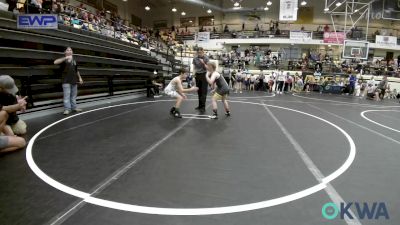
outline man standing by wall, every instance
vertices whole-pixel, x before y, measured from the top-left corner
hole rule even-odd
[[[82,110],[78,108],[76,103],[77,93],[77,84],[83,84],[83,81],[80,75],[77,64],[73,56],[73,52],[71,47],[67,47],[65,51],[65,57],[60,58],[55,60],[53,64],[61,65],[60,70],[62,74],[62,81],[64,109],[64,115],[67,115],[71,113],[71,111],[76,112],[81,112]]]
[[[208,57],[204,55],[204,50],[200,46],[197,50],[197,55],[193,60],[194,69],[196,82],[196,86],[198,87],[198,94],[199,104],[197,108],[195,109],[200,111],[200,113],[205,113],[205,107],[208,88],[208,84],[206,78],[207,68],[207,64],[209,61]]]

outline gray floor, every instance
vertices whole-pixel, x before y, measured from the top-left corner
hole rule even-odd
[[[35,175],[26,163],[25,150],[0,156],[0,224],[136,224],[140,225],[233,224],[272,224],[276,225],[307,224],[400,224],[400,217],[397,212],[400,207],[400,165],[400,133],[370,122],[360,116],[361,112],[367,110],[394,110],[369,112],[365,114],[369,119],[400,131],[400,104],[394,101],[375,102],[344,96],[311,94],[294,96],[290,95],[271,96],[260,92],[231,96],[232,117],[225,118],[220,104],[220,118],[216,120],[205,120],[195,116],[191,119],[174,119],[167,113],[173,103],[164,97],[153,102],[123,105],[82,114],[55,125],[39,136],[33,146],[33,158],[40,169],[56,181],[99,198],[122,203],[153,207],[176,208],[205,208],[231,206],[258,202],[289,195],[319,184],[320,180],[340,167],[349,156],[349,144],[344,135],[332,126],[319,120],[300,113],[274,107],[279,106],[301,111],[328,120],[346,131],[355,142],[357,153],[354,161],[349,169],[322,190],[301,199],[271,207],[231,214],[192,216],[154,215],[123,211],[90,204],[51,187]],[[339,219],[327,220],[321,216],[321,209],[324,204],[331,201],[369,203],[384,202],[391,219]],[[27,120],[31,136],[47,125],[64,117],[58,113]],[[196,100],[184,102],[181,112],[187,114],[195,114]],[[104,105],[105,106],[144,101],[149,99],[125,100]],[[356,208],[352,206],[351,211],[357,215]],[[91,106],[87,111],[101,106]]]

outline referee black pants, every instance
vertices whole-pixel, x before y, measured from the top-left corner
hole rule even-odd
[[[196,73],[196,85],[198,88],[199,109],[205,109],[207,93],[208,91],[208,84],[206,78],[205,79],[206,73]]]

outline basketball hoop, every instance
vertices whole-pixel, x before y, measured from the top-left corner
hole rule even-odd
[[[368,56],[369,44],[368,42],[363,41],[359,41],[345,40],[343,48],[343,58],[361,60],[366,60]]]

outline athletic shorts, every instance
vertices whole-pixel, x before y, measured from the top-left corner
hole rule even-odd
[[[173,98],[180,96],[178,92],[169,90],[165,90],[165,94],[171,97],[175,97]]]
[[[215,92],[213,96],[216,100],[226,100],[228,96],[228,94],[221,95]]]
[[[9,143],[8,137],[6,136],[1,135],[0,138],[0,149],[6,148],[8,145],[8,141]]]

